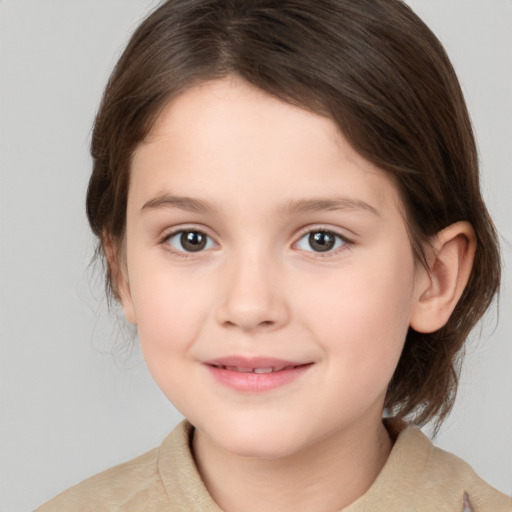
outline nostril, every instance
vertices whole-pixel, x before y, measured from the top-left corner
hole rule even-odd
[[[225,327],[235,327],[242,328],[243,330],[264,329],[273,328],[276,324],[276,322],[272,320],[266,320],[258,322],[253,322],[255,323],[244,321],[242,320],[238,322],[230,320],[227,320],[223,323]]]

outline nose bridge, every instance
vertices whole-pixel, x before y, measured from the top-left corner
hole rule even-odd
[[[244,331],[267,328],[277,328],[287,322],[288,310],[286,294],[281,285],[282,275],[279,263],[274,255],[259,244],[250,244],[237,251],[226,262],[226,269],[223,293],[217,314],[218,321],[225,326],[237,326]]]

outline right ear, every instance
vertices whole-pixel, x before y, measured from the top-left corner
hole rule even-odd
[[[137,324],[135,312],[129,284],[128,275],[125,260],[122,255],[123,249],[122,244],[116,244],[109,235],[104,235],[103,240],[104,251],[106,258],[111,280],[112,291],[121,304],[125,316],[127,321],[135,325]]]

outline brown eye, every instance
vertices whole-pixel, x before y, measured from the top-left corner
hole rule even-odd
[[[185,231],[180,231],[173,234],[167,239],[167,243],[175,250],[181,252],[198,252],[213,247],[214,243],[210,237],[201,231],[189,230]]]
[[[297,247],[302,250],[312,252],[318,252],[318,253],[331,251],[340,247],[347,243],[345,239],[338,234],[330,231],[319,230],[310,232],[303,236],[297,243]]]
[[[332,233],[326,232],[318,232],[316,233],[310,233],[309,238],[309,244],[314,251],[321,252],[325,252],[331,250],[334,246],[336,241],[335,237]]]

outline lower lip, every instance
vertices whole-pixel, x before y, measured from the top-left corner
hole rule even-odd
[[[297,379],[306,372],[313,364],[306,364],[300,366],[269,373],[247,373],[228,370],[210,365],[206,365],[208,369],[215,379],[222,384],[239,392],[252,393],[259,393],[275,389],[292,382]]]

